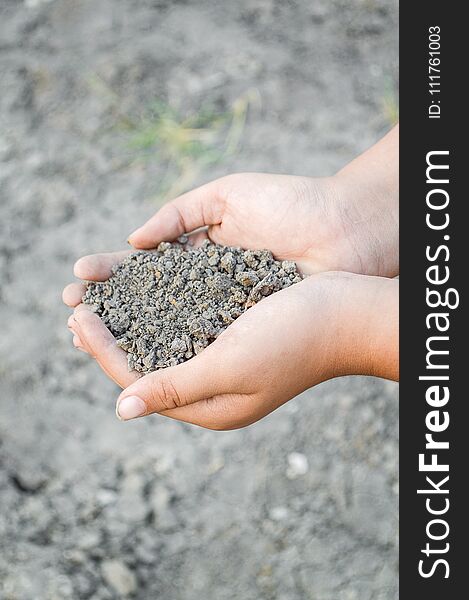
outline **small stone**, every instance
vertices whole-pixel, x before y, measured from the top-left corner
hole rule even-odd
[[[243,271],[236,274],[236,281],[237,281],[246,287],[253,287],[258,283],[259,279],[258,275],[253,271]]]
[[[288,274],[292,274],[296,272],[296,266],[295,262],[284,260],[286,261],[282,261],[281,265],[283,270]]]
[[[101,537],[99,533],[94,531],[90,531],[81,535],[81,536],[78,540],[77,545],[81,550],[88,551],[95,547],[99,545],[101,541]]]
[[[243,255],[243,260],[246,265],[252,268],[256,268],[259,263],[259,262],[256,257],[256,253],[254,251],[250,250],[246,250]]]
[[[179,338],[176,338],[172,341],[171,346],[171,350],[174,352],[186,352],[187,350],[186,344],[183,340]]]
[[[83,565],[86,561],[86,554],[82,551],[77,549],[68,550],[64,551],[63,555],[65,560],[71,564],[76,565]]]
[[[46,485],[48,478],[44,472],[28,467],[19,469],[11,475],[11,477],[17,488],[24,492],[34,493],[38,491]]]
[[[225,462],[222,455],[215,455],[209,464],[207,468],[207,474],[212,475],[224,468]]]
[[[226,252],[221,259],[220,264],[221,268],[222,268],[229,273],[233,273],[234,270],[236,266],[236,259],[233,254],[232,252]]]
[[[309,466],[307,458],[304,454],[296,452],[292,452],[287,456],[288,462],[288,466],[286,474],[289,479],[294,479],[301,476],[305,475],[309,470]]]
[[[171,497],[169,491],[164,486],[158,485],[152,492],[150,501],[153,509],[155,513],[159,516],[166,511],[169,505]]]
[[[114,503],[116,500],[117,496],[115,492],[111,490],[103,489],[97,493],[96,498],[97,501],[99,505],[103,506],[107,506]]]
[[[288,508],[287,508],[283,506],[277,506],[279,507],[275,507],[270,510],[269,515],[270,519],[274,521],[283,521],[287,519],[289,515],[289,513]]]
[[[137,588],[137,582],[135,576],[125,564],[118,560],[108,560],[103,562],[101,568],[103,577],[105,581],[118,595],[126,597],[135,592]]]

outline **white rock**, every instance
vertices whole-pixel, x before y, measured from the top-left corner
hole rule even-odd
[[[117,495],[113,490],[102,489],[97,492],[96,497],[97,502],[102,506],[107,506],[116,502]]]
[[[154,490],[151,496],[150,502],[154,511],[158,515],[165,512],[169,506],[170,500],[170,494],[168,490],[163,485],[158,485]]]
[[[304,475],[308,472],[309,468],[307,457],[303,453],[293,452],[288,455],[288,466],[286,474],[289,479],[294,479],[300,476]]]
[[[35,8],[41,5],[42,4],[46,4],[52,1],[53,0],[24,0],[24,4],[26,8]]]
[[[94,531],[90,531],[82,534],[77,541],[77,545],[79,549],[86,551],[90,550],[94,548],[99,545],[101,541],[101,537],[99,533]]]
[[[120,595],[125,597],[135,592],[137,585],[135,576],[123,562],[116,560],[109,560],[102,563],[102,571],[103,577],[107,584],[112,587],[115,592]]]
[[[289,511],[287,507],[281,506],[276,506],[278,507],[274,507],[270,510],[269,515],[270,519],[274,521],[282,521],[287,519],[289,515]]]
[[[209,464],[207,468],[207,471],[209,475],[215,474],[223,468],[225,464],[223,457],[223,456],[219,455],[215,455]]]

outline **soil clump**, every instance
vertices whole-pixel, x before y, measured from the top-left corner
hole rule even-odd
[[[114,267],[112,276],[106,282],[88,282],[83,302],[91,306],[116,338],[118,345],[128,353],[129,370],[148,372],[185,362],[200,352],[218,337],[231,323],[263,298],[302,280],[294,261],[276,261],[268,250],[244,250],[240,248],[220,246],[207,241],[197,248],[185,246],[185,238],[175,243],[162,242],[155,251],[136,251]]]

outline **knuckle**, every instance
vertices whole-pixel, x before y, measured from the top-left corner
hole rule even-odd
[[[175,199],[165,205],[160,209],[159,214],[162,217],[167,217],[172,219],[176,223],[178,230],[186,231],[186,225],[183,212],[181,209],[178,199]]]
[[[188,227],[185,220],[184,213],[179,206],[175,205],[173,207],[175,213],[178,229],[180,231],[182,231],[187,232],[189,228]]]
[[[160,376],[151,378],[151,398],[154,410],[169,410],[185,405],[173,382],[168,376]]]

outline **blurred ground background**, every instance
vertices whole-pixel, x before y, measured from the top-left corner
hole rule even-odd
[[[138,598],[172,600],[217,599],[264,600],[387,600],[397,598],[397,385],[373,379],[351,378],[321,385],[245,431],[214,433],[156,417],[124,424],[113,416],[117,390],[86,356],[73,350],[60,295],[80,254],[123,248],[127,234],[146,219],[168,195],[230,171],[253,170],[318,175],[330,174],[380,137],[397,117],[397,2],[393,0],[238,0],[232,3],[213,0],[3,0],[0,5],[0,381],[0,598],[10,600]]]

